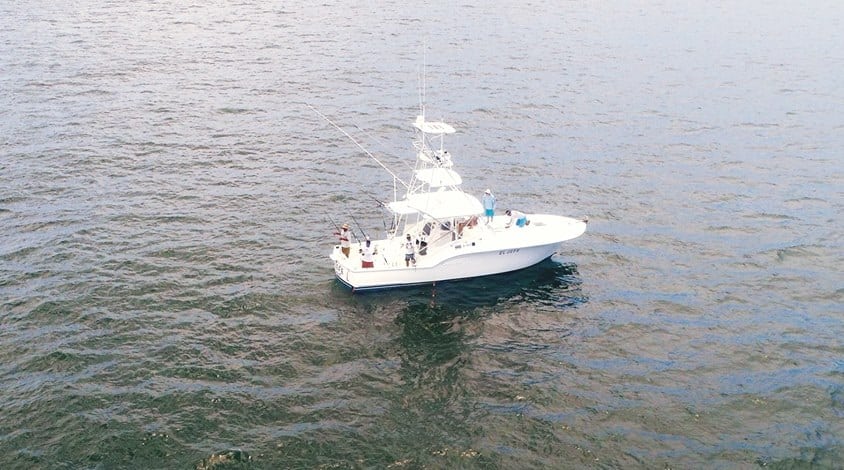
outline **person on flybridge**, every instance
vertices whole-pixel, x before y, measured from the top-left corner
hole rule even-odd
[[[451,157],[449,151],[437,151],[434,155],[436,161],[438,165],[445,166],[447,167],[451,166]]]

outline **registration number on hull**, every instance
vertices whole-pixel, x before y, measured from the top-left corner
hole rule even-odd
[[[517,253],[521,250],[519,249],[509,249],[507,250],[503,250],[499,251],[498,255],[506,255],[510,254]]]
[[[338,277],[343,277],[345,273],[344,274],[344,269],[342,265],[337,261],[335,261],[335,273],[336,273]]]

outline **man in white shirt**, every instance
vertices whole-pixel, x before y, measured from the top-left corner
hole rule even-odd
[[[517,227],[524,227],[529,224],[526,214],[516,210],[508,210],[504,213],[510,217],[510,221],[505,225],[505,228],[509,228],[514,222]]]
[[[405,244],[405,255],[406,267],[409,267],[411,260],[415,266],[416,262],[415,257],[415,247],[410,234],[407,234]]]
[[[371,241],[367,235],[366,239],[365,244],[361,249],[362,268],[374,268],[374,256],[376,252],[375,248],[371,245]]]
[[[342,226],[340,233],[336,232],[334,233],[339,236],[341,251],[347,258],[350,256],[350,246],[351,248],[349,226],[346,222]]]

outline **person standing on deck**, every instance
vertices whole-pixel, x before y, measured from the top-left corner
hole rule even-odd
[[[371,239],[367,235],[366,239],[365,244],[360,250],[362,262],[362,268],[374,268],[374,256],[376,252],[374,248],[371,244]]]
[[[406,267],[409,267],[411,260],[415,266],[416,265],[415,252],[415,247],[410,234],[407,234],[405,244],[405,251],[406,251],[405,255]]]
[[[486,223],[487,224],[491,223],[494,217],[494,212],[496,204],[496,200],[490,189],[486,189],[486,190],[482,199],[483,206],[485,211]]]
[[[336,232],[334,234],[339,236],[341,251],[348,259],[350,255],[350,235],[349,226],[347,223],[343,223],[340,233]]]

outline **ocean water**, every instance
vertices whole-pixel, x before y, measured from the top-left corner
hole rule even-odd
[[[9,1],[0,5],[0,468],[844,468],[844,110],[844,7],[839,1],[635,2],[468,3],[188,1],[78,2]],[[407,174],[423,69],[428,115],[457,127],[449,148],[470,192],[492,187],[502,207],[590,218],[589,230],[545,262],[516,274],[356,296],[335,282],[328,254],[334,241],[330,219],[359,222],[366,231],[383,231],[382,214],[369,196],[392,197],[390,176],[307,106],[323,111],[399,173]]]

